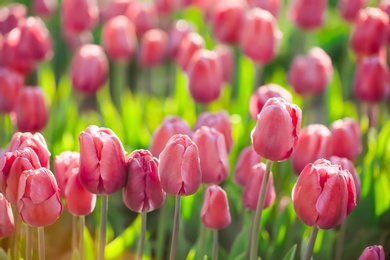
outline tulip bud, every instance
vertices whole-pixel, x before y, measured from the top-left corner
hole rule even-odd
[[[278,28],[276,18],[269,12],[259,8],[254,8],[246,12],[242,25],[240,43],[243,53],[255,62],[262,63],[269,63],[274,58],[279,47],[279,42],[282,37],[282,33]]]
[[[252,167],[249,173],[249,179],[252,180],[247,182],[242,195],[243,203],[244,207],[248,208],[253,211],[256,211],[257,206],[259,197],[260,189],[262,185],[265,170],[266,166],[264,163],[258,163]],[[272,173],[270,173],[267,185],[265,199],[263,209],[267,208],[272,205],[275,199],[276,195],[274,186],[273,177]]]
[[[58,5],[57,0],[33,0],[32,5],[34,15],[35,14],[39,16],[45,17],[49,17],[56,11],[57,5]]]
[[[102,45],[106,50],[109,56],[113,60],[126,60],[131,59],[133,55],[137,45],[137,37],[135,32],[135,28],[132,22],[129,21],[127,17],[122,15],[123,16],[117,16],[109,20],[104,24],[102,34]]]
[[[17,205],[20,217],[25,224],[35,227],[40,227],[52,225],[57,220],[61,214],[63,209],[60,199],[56,182],[53,174],[47,168],[41,168],[37,169],[24,171],[20,177],[18,189],[18,194]]]
[[[318,47],[313,47],[306,56],[300,55],[296,56],[293,61],[291,65],[290,69],[288,73],[288,81],[290,85],[294,88],[295,92],[301,95],[315,95],[322,94],[325,90],[329,83],[333,74],[332,62],[330,58],[325,51]]]
[[[10,236],[12,233],[14,229],[14,219],[12,211],[11,205],[6,199],[3,194],[0,193],[0,238],[4,238]]]
[[[157,15],[157,11],[155,5],[153,4],[155,3],[135,1],[131,3],[126,12],[126,16],[134,23],[137,35],[140,36],[146,32],[146,31],[156,27],[156,26],[158,22]]]
[[[170,0],[154,0],[155,5],[158,13],[160,15],[170,15],[175,9],[179,7],[179,3],[177,3],[182,1]]]
[[[161,64],[164,59],[166,54],[168,37],[164,30],[158,29],[152,29],[145,32],[142,37],[141,42],[139,53],[139,57],[138,58],[141,65],[145,67],[151,67]]]
[[[220,44],[221,45],[217,45],[214,49],[214,51],[217,55],[218,60],[221,65],[223,82],[230,82],[231,79],[233,74],[234,62],[234,55],[232,50],[229,46]]]
[[[179,117],[167,116],[153,134],[150,146],[150,152],[156,157],[158,157],[164,148],[167,142],[173,135],[177,134],[181,134],[185,135],[192,136],[192,132],[189,126],[186,121]]]
[[[375,246],[370,246],[366,247],[362,253],[359,257],[358,260],[385,260],[385,255],[383,247],[380,245],[373,245]]]
[[[165,192],[162,190],[159,173],[159,164],[158,159],[154,157],[148,150],[136,150],[130,154],[127,160],[128,170],[128,175],[127,182],[123,190],[123,200],[126,206],[133,211],[140,213],[152,211],[162,206],[165,200]]]
[[[265,104],[258,116],[256,125],[251,134],[252,142],[255,151],[263,158],[274,161],[281,161],[289,158],[298,140],[301,124],[302,113],[300,108],[297,105],[289,103],[282,98],[270,98]]]
[[[224,181],[227,177],[229,173],[229,169],[228,154],[223,134],[218,131],[214,128],[210,128],[206,126],[203,126],[194,133],[193,140],[196,144],[198,148],[199,152],[200,163],[202,176],[202,183],[211,184],[211,183],[218,184]]]
[[[23,21],[26,17],[27,9],[25,5],[18,3],[13,3],[15,4],[10,4],[6,6],[1,7],[0,10],[0,34],[4,35],[8,33],[13,29],[18,26],[19,22]]]
[[[338,120],[332,123],[330,127],[330,130],[332,134],[333,146],[333,152],[332,154],[336,156],[348,158],[349,160],[354,161],[357,156],[362,152],[362,146],[360,124],[356,120],[349,118],[343,118],[345,119]]]
[[[216,185],[213,185],[208,187],[205,193],[205,197],[203,205],[201,211],[201,219],[203,224],[207,227],[213,229],[222,229],[227,227],[231,223],[231,219],[228,201],[227,195],[225,191],[220,187]]]
[[[40,87],[25,86],[22,90],[15,105],[15,117],[17,129],[22,132],[36,132],[40,131],[44,129],[48,121],[49,114],[47,105],[45,99],[44,93],[42,88]]]
[[[65,151],[60,154],[54,158],[54,172],[56,180],[58,184],[60,196],[64,198],[65,196],[65,192],[69,178],[73,175],[73,171],[74,169],[78,169],[79,165],[79,160],[80,154],[77,152]]]
[[[4,67],[0,67],[0,94],[1,92],[0,99],[0,113],[10,113],[13,109],[17,100],[18,96],[22,89],[24,84],[24,79],[23,75],[16,71]]]
[[[168,51],[169,55],[172,59],[176,59],[178,54],[180,45],[183,40],[189,33],[194,31],[193,27],[188,21],[184,20],[179,20],[174,23],[174,24],[170,31],[168,39]]]
[[[99,5],[100,17],[103,22],[106,22],[112,18],[116,17],[117,16],[125,15],[127,10],[130,5],[131,4],[132,4],[130,0],[109,0],[107,1],[102,2],[104,3],[99,3]]]
[[[195,32],[190,32],[189,34],[182,39],[178,52],[176,60],[179,66],[183,71],[187,71],[190,61],[193,55],[199,50],[203,48],[205,44],[204,41],[203,37],[199,34]]]
[[[261,111],[265,104],[267,100],[273,97],[280,97],[290,103],[292,102],[292,96],[289,91],[285,89],[279,85],[271,83],[257,88],[255,92],[252,95],[250,99],[249,106],[249,110],[252,117],[255,121],[257,118],[257,116]]]
[[[318,159],[322,158],[329,159],[332,154],[333,150],[333,145],[331,133],[329,129],[325,126],[320,124],[311,124],[313,125],[308,125],[301,130],[297,144],[291,157],[293,169],[295,174],[299,175],[303,169],[307,164],[312,163]]]
[[[237,160],[237,162],[235,168],[234,181],[238,184],[243,187],[245,187],[248,182],[250,182],[251,178],[250,172],[251,172],[253,166],[259,163],[261,163],[261,157],[257,154],[253,148],[253,146],[252,145],[243,149],[240,154]]]
[[[107,58],[102,47],[94,44],[85,44],[75,53],[71,65],[70,70],[70,74],[73,88],[79,91],[87,94],[91,94],[95,93],[102,87],[105,82],[107,78],[108,70],[108,63]]]
[[[312,164],[308,164],[300,174],[292,192],[292,199],[294,204],[294,208],[299,218],[307,225],[311,226],[315,225],[319,228],[324,229],[329,229],[333,228],[341,223],[353,209],[356,205],[356,196],[355,185],[351,174],[337,165],[332,165],[328,160],[320,159]]]
[[[327,0],[292,0],[289,5],[287,14],[291,21],[295,23],[295,25],[302,29],[306,30],[317,29],[322,26],[326,17]]]
[[[160,164],[159,169],[162,189],[167,193],[172,195],[187,196],[195,193],[198,189],[201,183],[202,178],[199,159],[199,152],[195,143],[186,135],[176,134],[169,139],[164,149],[159,156]]]
[[[278,17],[280,11],[281,5],[281,1],[279,0],[247,0],[249,6],[252,8],[258,7],[265,10],[269,11],[274,17]]]
[[[366,4],[366,0],[339,0],[338,7],[338,9],[340,13],[343,18],[344,19],[349,22],[354,22],[357,17],[358,17],[359,13],[359,12]]]
[[[379,4],[379,8],[384,12],[386,13],[389,18],[390,16],[390,1],[386,0],[381,0]],[[390,44],[390,20],[387,26],[387,31],[386,44]]]
[[[63,0],[62,3],[61,14],[62,22],[63,26],[67,28],[67,30],[73,31],[79,33],[83,31],[88,31],[92,30],[95,26],[98,20],[99,16],[99,12],[96,0]]]

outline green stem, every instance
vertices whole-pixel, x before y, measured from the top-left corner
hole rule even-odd
[[[218,260],[218,249],[219,245],[218,240],[218,231],[219,230],[215,229],[213,231],[213,247],[212,260]]]
[[[165,244],[166,224],[169,221],[168,216],[169,203],[167,201],[162,207],[160,212],[159,215],[158,225],[157,232],[157,238],[156,255],[156,259],[163,259]]]
[[[200,237],[200,246],[199,259],[202,260],[205,254],[206,237],[206,230],[207,232],[206,228],[202,222],[201,226]]]
[[[317,226],[313,226],[311,232],[308,243],[306,252],[304,258],[304,260],[310,260],[310,258],[311,258],[314,246],[318,231],[319,230]]]
[[[141,229],[139,241],[138,252],[138,260],[142,260],[143,255],[144,251],[144,246],[146,231],[147,216],[147,212],[142,212],[141,215],[142,219],[141,224]]]
[[[255,260],[259,257],[257,255],[258,247],[258,238],[261,219],[263,209],[264,205],[267,186],[268,181],[273,161],[269,160],[267,160],[266,167],[263,178],[261,187],[260,189],[258,201],[252,225],[252,233],[250,243],[250,260]]]
[[[181,196],[176,196],[175,199],[175,206],[173,230],[171,246],[170,253],[170,260],[175,260],[176,258],[176,253],[178,238],[179,229],[180,215],[180,210]]]
[[[342,255],[344,242],[346,230],[347,223],[347,219],[346,219],[341,223],[339,233],[339,237],[337,242],[336,251],[335,260],[340,260],[342,259]]]
[[[44,227],[38,227],[38,248],[39,260],[45,260],[45,242],[44,231]]]
[[[264,68],[263,64],[259,63],[254,63],[255,79],[254,77],[253,87],[253,91],[255,91],[258,87],[262,86],[262,84],[263,78],[262,80],[263,74],[263,68]]]
[[[231,101],[235,101],[236,100],[238,96],[238,92],[240,81],[240,62],[242,53],[239,47],[240,46],[234,46],[233,50],[234,52],[234,61],[235,67],[232,82],[232,88],[231,97]]]
[[[14,212],[14,216],[16,216],[15,226],[14,233],[13,242],[12,240],[13,246],[13,259],[20,259],[20,247],[21,243],[20,242],[22,230],[21,228],[22,226],[21,218],[20,218],[19,214],[15,214],[15,211],[12,212]]]
[[[83,216],[79,216],[79,260],[83,260],[84,258],[84,236],[85,220],[85,216],[81,215]]]
[[[28,225],[26,225],[26,258],[24,259],[29,260],[33,259],[32,258],[32,227]]]
[[[104,260],[104,254],[106,242],[106,228],[107,220],[108,200],[108,195],[101,195],[101,202],[100,221],[99,239],[98,250],[98,260]]]
[[[116,108],[119,114],[121,114],[122,105],[122,101],[123,91],[125,87],[126,83],[127,66],[127,62],[116,62],[114,63],[113,64],[114,70],[113,83],[112,87],[113,89],[112,94],[113,92],[113,101]]]

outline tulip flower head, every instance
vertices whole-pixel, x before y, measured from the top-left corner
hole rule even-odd
[[[380,245],[373,245],[375,246],[370,246],[366,247],[362,253],[359,257],[358,260],[385,260],[385,255],[384,248]]]
[[[4,196],[4,195],[0,193],[0,239],[3,238],[7,237],[11,235],[14,229],[14,219],[12,211],[11,205]]]
[[[250,172],[252,171],[252,167],[261,162],[261,158],[254,150],[252,145],[250,145],[242,150],[239,156],[235,167],[234,180],[236,183],[243,187],[245,187],[247,183],[251,181],[251,176]]]
[[[195,32],[189,32],[181,41],[180,46],[179,44],[176,60],[179,66],[183,71],[187,71],[190,61],[192,57],[196,52],[204,47],[205,43],[203,37],[199,34]]]
[[[326,15],[327,0],[291,0],[288,9],[287,14],[291,21],[298,27],[304,30],[308,30],[317,29],[323,25]]]
[[[231,79],[233,75],[234,63],[234,56],[232,48],[226,45],[220,44],[216,46],[215,46],[214,50],[217,55],[218,58],[221,65],[223,82],[230,82]]]
[[[332,155],[348,158],[349,160],[354,161],[355,159],[362,151],[361,131],[359,122],[351,118],[345,118],[336,121],[331,124],[330,129],[332,134],[333,146],[333,151]]]
[[[158,21],[157,9],[154,3],[150,2],[132,1],[126,11],[126,15],[129,19],[129,20],[134,22],[135,27],[137,35],[140,36],[150,29],[156,28]]]
[[[22,89],[24,85],[24,76],[18,72],[9,68],[1,67],[0,70],[0,113],[9,113],[13,110],[18,98],[18,96]],[[1,47],[0,50],[1,53]]]
[[[62,0],[61,14],[62,22],[63,26],[67,28],[67,30],[73,31],[79,33],[85,31],[89,31],[93,29],[98,21],[99,15],[99,11],[98,6],[96,0]]]
[[[73,170],[78,169],[79,165],[79,160],[80,154],[77,152],[65,151],[60,154],[54,158],[54,172],[56,180],[58,184],[60,196],[64,198],[65,196],[65,192],[69,178],[73,175]]]
[[[201,219],[203,224],[207,227],[213,229],[222,229],[227,227],[231,223],[231,219],[228,201],[227,195],[225,191],[220,187],[216,185],[213,185],[208,187],[205,193],[205,197],[203,205],[201,211]]]
[[[168,37],[165,31],[158,29],[151,29],[146,31],[142,36],[139,53],[139,57],[138,58],[141,65],[147,67],[151,67],[159,65],[164,59],[166,55],[167,49],[167,45]]]
[[[168,52],[169,56],[173,59],[176,59],[178,54],[179,48],[183,40],[189,33],[194,31],[193,27],[188,21],[184,20],[179,20],[174,23],[174,24],[169,33],[168,42]]]
[[[112,18],[123,15],[125,15],[128,7],[130,6],[131,2],[132,1],[126,0],[107,0],[109,1],[100,2],[99,5],[100,17],[103,22],[106,22]]]
[[[248,4],[251,8],[258,7],[265,10],[269,11],[273,16],[277,18],[279,14],[281,6],[281,0],[247,0]]]
[[[358,17],[359,13],[359,12],[366,4],[367,0],[340,0],[338,4],[338,9],[343,19],[344,19],[349,22],[354,22],[357,17]]]
[[[0,7],[0,34],[4,35],[8,33],[13,29],[18,26],[20,22],[21,22],[26,18],[27,10],[26,6],[22,4],[18,3],[15,3]]]
[[[55,12],[58,5],[58,1],[56,0],[33,0],[32,3],[32,7],[34,14],[44,17],[49,17]]]

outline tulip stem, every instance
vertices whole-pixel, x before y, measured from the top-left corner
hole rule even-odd
[[[32,258],[32,227],[26,224],[26,258],[24,259],[28,260],[31,260]]]
[[[117,110],[119,114],[122,114],[122,107],[121,103],[122,103],[121,97],[123,96],[123,91],[125,87],[126,83],[126,78],[127,64],[128,63],[119,61],[120,62],[115,62],[113,63],[114,69],[114,74],[112,86],[113,90],[112,92],[113,96],[114,105]]]
[[[264,205],[267,186],[268,181],[273,161],[269,160],[267,160],[266,164],[266,168],[264,174],[261,187],[260,189],[258,201],[255,213],[252,224],[252,229],[251,231],[252,233],[250,241],[250,248],[249,246],[250,254],[250,260],[255,260],[259,257],[257,256],[258,246],[258,240],[261,218]]]
[[[104,254],[106,242],[106,226],[107,220],[108,200],[108,195],[101,195],[101,202],[100,221],[99,239],[98,250],[98,260],[104,260]]]
[[[44,227],[38,227],[38,248],[39,260],[45,260],[45,242],[44,231]]]
[[[206,228],[202,222],[201,226],[200,235],[200,246],[199,259],[202,260],[205,254],[206,235],[206,230],[207,232]]]
[[[138,260],[142,260],[142,258],[144,250],[144,246],[146,231],[147,216],[147,212],[142,212],[141,215],[142,220],[141,221],[141,229],[139,241],[138,252]]]
[[[174,217],[173,230],[171,246],[170,253],[170,260],[175,260],[176,258],[176,251],[178,239],[179,228],[179,224],[180,218],[179,220],[180,214],[180,210],[181,196],[176,196],[175,199],[175,206]]]
[[[346,219],[341,223],[339,233],[339,238],[337,242],[336,252],[335,259],[336,260],[341,260],[342,258],[342,254],[344,242],[346,230],[347,223],[346,222],[347,219]]]
[[[254,65],[254,69],[255,75],[253,85],[253,91],[255,91],[257,87],[258,87],[262,85],[263,67],[264,67],[263,64],[255,62]]]
[[[84,258],[84,235],[85,221],[85,217],[86,216],[82,215],[80,216],[79,217],[79,260],[83,260]]]
[[[218,231],[219,230],[215,229],[213,231],[213,247],[212,260],[218,260],[218,250],[219,246],[218,237]]]
[[[310,258],[311,258],[314,246],[318,231],[319,230],[317,226],[313,226],[311,232],[308,243],[306,252],[304,258],[304,260],[310,260]]]
[[[77,239],[77,216],[73,216],[72,219],[72,243],[71,241],[72,249],[72,257],[73,255],[75,247],[76,249]]]
[[[13,259],[20,259],[20,248],[21,242],[20,244],[22,229],[22,223],[19,214],[16,214],[15,228],[14,232],[13,243]]]
[[[233,78],[232,83],[231,102],[236,100],[238,96],[238,92],[240,80],[240,67],[241,53],[242,55],[241,50],[238,46],[234,46],[233,50],[234,52],[234,63],[235,65]]]

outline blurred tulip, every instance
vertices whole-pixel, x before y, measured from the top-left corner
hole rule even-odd
[[[15,110],[15,118],[17,129],[22,132],[37,132],[43,130],[47,124],[49,115],[48,106],[45,100],[44,92],[42,88],[37,86],[25,86],[20,92],[20,93],[14,108]]]
[[[152,67],[161,64],[166,56],[168,36],[167,36],[166,32],[160,29],[152,29],[145,32],[142,36],[139,52],[139,56],[138,59],[140,64],[145,67]]]
[[[229,83],[233,75],[234,65],[234,56],[232,48],[226,45],[218,44],[220,45],[215,46],[214,51],[217,55],[218,60],[221,65],[222,71],[222,76],[223,82]]]
[[[294,58],[289,70],[288,75],[288,81],[295,91],[297,93],[303,96],[306,95],[318,95],[323,93],[328,85],[332,77],[333,73],[332,61],[331,60],[327,53],[318,47],[312,47],[306,56],[299,55]]]
[[[108,72],[108,61],[103,49],[103,48],[98,45],[92,44],[86,44],[81,47],[78,50],[74,55],[70,67],[70,74],[73,88],[78,91],[82,92],[86,94],[91,94],[95,93],[102,87],[105,82],[107,78]]]
[[[65,151],[60,154],[54,158],[54,172],[56,180],[58,184],[59,192],[61,197],[65,198],[65,193],[67,185],[68,182],[73,173],[73,170],[78,169],[79,165],[79,161],[80,155],[78,152]]]
[[[330,130],[332,134],[333,146],[333,152],[332,154],[336,156],[348,158],[349,160],[354,161],[355,159],[362,151],[361,131],[359,122],[353,119],[349,118],[345,118],[333,122],[330,126]]]
[[[107,1],[99,2],[99,5],[100,17],[103,22],[104,23],[113,18],[118,16],[125,15],[127,10],[130,5],[135,0],[105,0]]]
[[[324,229],[330,229],[340,224],[354,208],[356,205],[356,196],[355,185],[352,176],[349,171],[343,170],[337,165],[332,165],[328,160],[320,159],[315,162],[306,166],[299,176],[297,182],[294,187],[292,193],[292,199],[294,204],[294,208],[298,216],[306,225],[311,226],[315,225],[319,228]]]
[[[243,53],[255,62],[265,64],[273,60],[279,47],[279,42],[282,37],[282,33],[278,28],[276,18],[269,12],[259,8],[254,8],[246,12],[242,25],[241,32],[240,43]]]
[[[96,0],[63,0],[62,5],[61,12],[62,24],[67,30],[77,32],[79,33],[83,31],[89,31],[93,29],[98,22],[99,14],[98,6]]]
[[[89,127],[79,135],[80,149],[80,161],[79,168],[80,180],[83,186],[89,191],[95,194],[102,194],[109,195],[119,190],[124,187],[126,179],[125,151],[120,141],[113,131],[107,128],[100,128],[93,125]]]
[[[104,24],[102,34],[102,45],[107,52],[109,57],[114,61],[119,60],[130,60],[134,53],[137,46],[137,37],[135,32],[135,28],[133,23],[129,21],[127,17],[122,15],[123,16],[117,16],[109,20]]]
[[[230,225],[231,221],[231,217],[229,207],[227,195],[225,191],[220,187],[216,185],[212,185],[207,188],[205,193],[205,197],[201,211],[201,219],[203,224],[207,227],[211,229],[221,229],[225,228]]]
[[[94,42],[93,41],[93,36],[91,32],[90,31],[76,32],[69,30],[65,28],[62,28],[61,33],[63,38],[71,52],[75,52],[77,50],[82,46],[86,44]]]
[[[261,157],[257,154],[253,148],[253,146],[252,145],[243,149],[240,154],[237,160],[236,167],[235,165],[234,181],[241,186],[244,187],[246,186],[249,181],[250,183],[251,177],[250,172],[252,171],[252,167],[257,164],[261,162]]]
[[[169,33],[168,42],[168,51],[169,55],[172,59],[176,59],[178,55],[179,50],[181,43],[183,40],[189,33],[194,31],[193,27],[188,21],[184,20],[177,20],[173,25]]]
[[[135,1],[131,3],[126,11],[126,16],[134,23],[137,35],[140,36],[146,32],[146,31],[151,29],[156,28],[158,21],[158,17],[156,8],[153,2],[143,2]]]
[[[156,130],[153,134],[149,149],[153,156],[158,157],[163,150],[167,142],[173,135],[178,134],[183,134],[192,137],[192,132],[187,122],[182,119],[182,118],[174,116],[167,116]]]
[[[63,209],[59,196],[57,184],[51,171],[45,168],[40,168],[33,170],[27,170],[22,173],[19,180],[17,204],[20,217],[25,224],[35,227],[40,227],[52,225],[57,220],[61,214]]]
[[[274,161],[281,161],[289,158],[290,157],[297,142],[300,130],[302,114],[301,110],[297,105],[289,103],[282,98],[272,98],[267,101],[258,116],[256,125],[251,134],[252,142],[255,151],[263,158]]]
[[[12,3],[14,4],[9,4],[5,6],[0,7],[0,34],[4,35],[8,33],[13,29],[18,26],[18,24],[26,18],[27,10],[26,6],[22,4],[18,3]]]
[[[197,7],[202,13],[206,22],[211,22],[213,14],[214,11],[218,3],[222,1],[223,0],[216,0],[212,1],[208,0],[191,0],[193,6]]]
[[[159,156],[160,164],[159,169],[162,189],[168,194],[182,196],[187,196],[195,193],[198,189],[201,183],[202,176],[200,167],[199,152],[197,146],[187,135],[175,134],[168,141],[164,149]]]
[[[325,126],[320,124],[312,124],[302,128],[297,144],[291,157],[293,169],[295,174],[299,175],[303,169],[307,164],[312,163],[321,158],[330,159],[333,151],[333,145],[331,133],[329,129]]]
[[[379,4],[379,8],[384,12],[386,13],[389,18],[390,18],[390,1],[386,0],[381,0]],[[387,31],[386,44],[389,45],[390,43],[390,22],[389,20],[387,27]]]
[[[339,0],[338,5],[338,9],[340,13],[343,18],[344,19],[349,22],[354,22],[357,17],[358,17],[359,13],[360,10],[365,6],[367,1],[365,0]]]
[[[359,177],[356,172],[355,168],[353,164],[350,160],[346,158],[342,158],[337,156],[331,156],[330,158],[330,162],[333,164],[340,165],[342,169],[347,170],[350,172],[353,178],[355,186],[356,196],[356,203],[360,200],[361,188],[361,182]]]
[[[243,191],[242,198],[244,207],[248,208],[253,211],[256,211],[257,206],[259,198],[260,189],[262,185],[265,170],[266,166],[264,163],[258,163],[252,167],[248,174],[250,175],[248,179],[251,179],[246,184]],[[274,185],[272,172],[270,174],[267,185],[265,199],[263,209],[267,208],[272,205],[275,199],[276,195]]]
[[[304,30],[317,29],[322,26],[326,17],[327,0],[291,0],[288,9],[287,14],[291,21],[295,23],[296,26]]]
[[[57,8],[58,4],[57,0],[33,0],[32,5],[33,13],[39,16],[45,17],[49,17],[52,15],[53,15]]]
[[[271,83],[263,86],[258,87],[252,95],[250,99],[249,106],[249,110],[251,115],[254,120],[257,120],[257,116],[261,111],[268,99],[272,98],[273,97],[280,97],[290,103],[292,102],[292,96],[290,92],[284,88],[279,85]]]
[[[369,246],[365,248],[365,249],[359,257],[358,260],[385,260],[385,255],[384,248],[380,245],[376,245],[372,246]]]
[[[159,162],[148,150],[135,150],[127,157],[127,169],[128,178],[122,194],[125,205],[131,210],[139,213],[152,211],[162,206],[165,200],[165,192],[162,190],[159,173]]]
[[[199,34],[195,32],[189,32],[181,41],[176,59],[176,61],[181,69],[186,72],[190,62],[190,61],[192,57],[198,50],[202,49],[205,45],[203,37]]]
[[[224,135],[214,128],[210,128],[206,126],[203,126],[194,133],[193,140],[197,146],[199,151],[200,164],[202,176],[202,183],[211,184],[219,184],[225,180],[228,177],[229,171],[228,153],[224,137]]]
[[[10,113],[13,109],[17,101],[18,96],[24,84],[24,79],[23,75],[18,72],[8,68],[0,67],[0,94],[1,92],[0,99],[0,113]]]
[[[252,8],[258,7],[265,10],[269,11],[274,17],[278,17],[280,11],[281,5],[281,1],[279,0],[247,0],[249,6]]]
[[[154,0],[154,3],[156,7],[157,11],[159,15],[171,15],[172,12],[176,10],[175,9],[179,7],[179,3],[181,0],[180,1],[172,0]]]
[[[11,235],[14,229],[14,219],[12,210],[11,205],[4,196],[4,195],[0,193],[0,239],[7,237]]]

